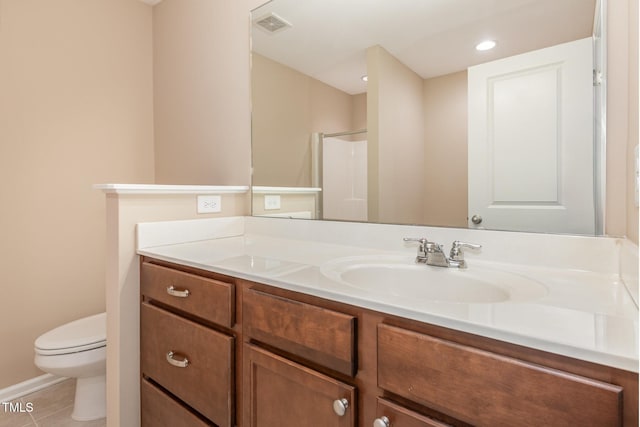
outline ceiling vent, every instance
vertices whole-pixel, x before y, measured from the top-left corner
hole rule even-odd
[[[285,30],[293,26],[288,22],[279,16],[272,12],[262,16],[253,21],[255,25],[270,34],[274,34]]]

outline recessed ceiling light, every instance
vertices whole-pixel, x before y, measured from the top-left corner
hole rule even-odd
[[[493,40],[486,40],[476,45],[476,50],[480,51],[484,51],[489,50],[495,47],[497,43]]]
[[[362,81],[366,82],[368,81],[368,77],[367,75],[363,75],[361,78]]]

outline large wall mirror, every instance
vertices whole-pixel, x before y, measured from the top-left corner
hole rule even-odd
[[[604,93],[606,89],[601,0],[274,0],[252,11],[252,110],[253,214],[301,218],[595,235],[602,234],[604,173]],[[487,40],[496,44],[487,50],[478,44]]]

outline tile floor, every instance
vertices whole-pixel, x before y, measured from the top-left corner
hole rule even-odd
[[[9,412],[8,406],[6,412],[4,405],[0,405],[0,427],[106,427],[106,419],[84,422],[76,421],[71,418],[75,388],[75,379],[70,379],[25,396],[12,403],[21,403],[24,412]],[[32,412],[25,412],[32,405]]]

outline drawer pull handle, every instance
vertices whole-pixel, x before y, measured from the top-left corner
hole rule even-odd
[[[333,402],[333,409],[335,413],[339,416],[344,416],[348,407],[349,407],[349,403],[347,399],[343,398],[342,399],[338,399]]]
[[[382,416],[382,417],[375,419],[373,423],[373,427],[391,427],[390,420],[386,416]]]
[[[190,291],[188,289],[182,290],[178,290],[173,287],[175,286],[169,286],[166,290],[166,291],[169,295],[177,297],[184,298],[188,297],[190,295]]]
[[[167,362],[176,367],[183,368],[185,368],[189,365],[189,361],[186,356],[181,356],[182,360],[179,360],[173,357],[177,355],[177,354],[172,351],[170,351],[166,354],[166,358]]]

